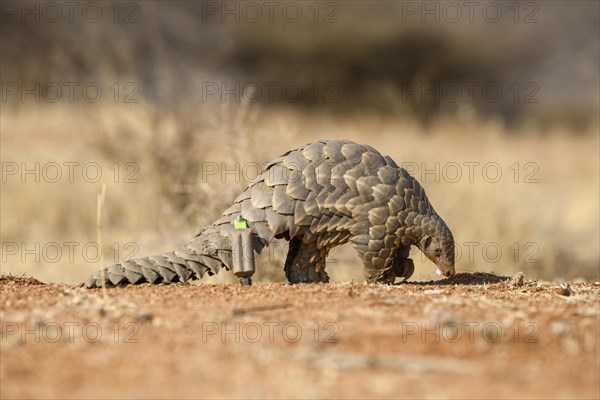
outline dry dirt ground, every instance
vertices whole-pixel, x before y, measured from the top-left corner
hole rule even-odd
[[[42,283],[27,277],[0,276],[1,362],[1,398],[243,398],[250,397],[305,398],[328,397],[357,398],[599,398],[599,316],[600,282],[563,284],[503,278],[487,274],[462,274],[443,281],[382,286],[352,283],[303,285],[257,284],[250,287],[235,285],[180,284],[167,286],[140,286],[103,290],[85,290],[75,286]]]

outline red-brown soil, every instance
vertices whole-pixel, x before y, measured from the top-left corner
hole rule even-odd
[[[107,290],[88,290],[63,284],[44,284],[31,278],[0,275],[1,359],[0,363],[1,398],[258,398],[380,397],[389,398],[599,398],[599,283],[557,283],[511,280],[487,274],[460,274],[444,281],[383,286],[352,283],[299,285],[257,284],[253,286],[190,284],[127,287]]]

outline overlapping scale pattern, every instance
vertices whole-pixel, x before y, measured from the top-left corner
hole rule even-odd
[[[426,235],[447,227],[431,206],[420,184],[390,158],[382,155],[371,147],[344,140],[316,141],[294,149],[267,164],[262,172],[214,224],[204,229],[186,245],[176,251],[157,256],[122,262],[103,270],[108,285],[187,281],[218,272],[222,266],[230,270],[232,263],[231,242],[229,238],[233,220],[239,216],[247,220],[252,231],[254,250],[259,252],[275,238],[290,239],[290,248],[285,265],[286,275],[291,282],[326,282],[325,262],[329,249],[350,241],[363,260],[366,280],[392,282],[395,276],[409,277],[414,267],[408,257],[408,249]],[[83,284],[88,287],[97,287],[101,284],[102,272],[97,272]]]

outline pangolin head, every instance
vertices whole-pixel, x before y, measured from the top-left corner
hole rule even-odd
[[[436,220],[433,229],[424,229],[423,234],[416,245],[426,256],[429,259],[434,262],[444,276],[449,277],[455,275],[455,255],[454,240],[451,232],[445,223],[439,216],[435,215]]]

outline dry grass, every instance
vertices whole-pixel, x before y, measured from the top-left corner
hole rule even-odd
[[[66,166],[59,183],[36,182],[31,174],[23,184],[17,174],[2,182],[2,272],[26,273],[45,281],[78,282],[102,265],[98,262],[87,262],[83,255],[83,244],[95,242],[96,197],[105,182],[107,189],[103,220],[104,257],[107,262],[122,258],[137,247],[136,257],[169,250],[185,242],[200,227],[213,221],[246,185],[233,174],[204,176],[201,171],[209,164],[237,168],[239,177],[253,177],[254,168],[245,168],[249,162],[263,162],[277,156],[290,147],[321,138],[346,138],[371,145],[402,163],[417,163],[419,170],[415,175],[426,189],[435,208],[449,224],[464,253],[457,264],[458,271],[493,271],[507,276],[519,270],[532,277],[598,279],[599,249],[598,137],[594,134],[573,136],[560,129],[540,135],[535,128],[509,133],[497,121],[441,120],[426,132],[411,123],[366,115],[341,118],[318,114],[279,110],[263,111],[254,106],[199,105],[175,112],[154,109],[141,105],[24,108],[2,112],[2,162],[26,163],[29,169],[36,163],[96,162],[102,167],[103,179],[92,184],[81,177],[81,168],[75,169],[74,182],[68,182]],[[362,279],[361,266],[352,249],[346,246],[330,255],[330,274],[334,280]],[[284,243],[280,243],[262,258],[258,280],[284,280],[281,265]],[[417,280],[434,279],[434,267],[415,252]],[[482,175],[482,165],[496,162],[503,174],[497,183],[489,183]],[[456,184],[443,179],[443,167],[450,175],[450,162],[459,164],[463,176]],[[485,259],[481,249],[490,242],[489,257],[495,257],[494,248],[499,247],[503,253],[496,263]],[[131,170],[123,167],[130,161],[139,167],[134,183],[122,182]],[[533,167],[525,168],[525,163],[539,166],[534,183],[524,183],[524,177]],[[439,183],[433,175],[421,176],[422,163],[430,170],[440,162]],[[47,262],[55,256],[48,243],[58,243],[64,254],[55,262]],[[39,242],[41,257],[23,253],[23,246],[31,250]],[[7,242],[19,243],[16,256],[5,251]],[[467,242],[476,242],[472,261],[465,252]],[[71,261],[65,242],[78,242]],[[477,162],[471,183],[467,175],[469,162]],[[119,162],[119,178],[116,182],[110,166]],[[514,182],[514,162],[520,163],[520,177]],[[211,279],[231,282],[229,273]],[[527,254],[537,263],[524,263]]]

